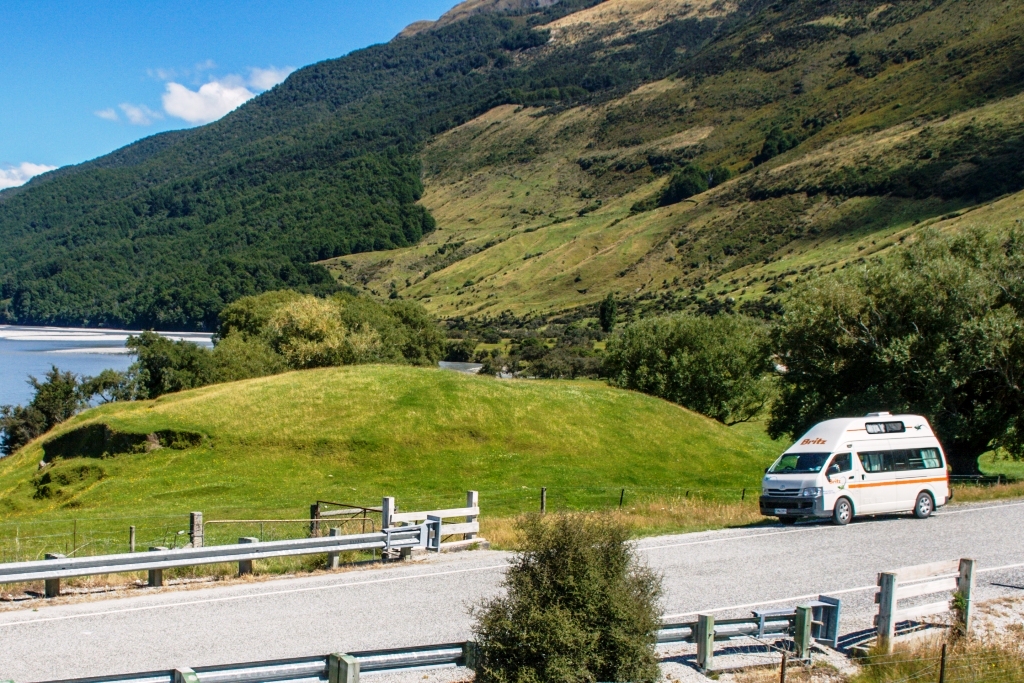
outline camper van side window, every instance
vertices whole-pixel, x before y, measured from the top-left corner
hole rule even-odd
[[[858,454],[864,472],[871,473],[887,472],[892,471],[893,467],[891,454],[886,452],[867,452]]]
[[[895,450],[891,452],[893,463],[893,467],[895,471],[904,471],[913,469],[910,463],[910,456],[913,451],[905,450]]]
[[[902,433],[906,431],[904,423],[900,421],[893,421],[895,422],[875,423],[866,423],[865,427],[868,434],[897,433]]]
[[[934,448],[927,448],[923,449],[915,449],[911,451],[910,465],[912,469],[933,469],[942,467],[942,461],[938,449]]]
[[[830,470],[832,466],[838,467],[840,473],[852,471],[852,455],[849,453],[843,453],[835,456],[830,466]]]

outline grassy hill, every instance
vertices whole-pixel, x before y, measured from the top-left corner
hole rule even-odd
[[[732,429],[659,399],[590,382],[503,381],[436,370],[391,366],[357,366],[298,372],[168,395],[156,400],[102,406],[79,415],[11,457],[0,460],[0,512],[4,533],[30,521],[114,518],[141,524],[150,516],[181,515],[202,509],[208,518],[302,518],[316,499],[378,506],[382,495],[394,495],[402,509],[458,505],[468,489],[479,489],[486,514],[495,517],[536,509],[540,486],[549,487],[552,508],[588,509],[615,505],[624,486],[633,500],[638,496],[682,496],[687,489],[704,490],[709,498],[737,499],[740,487],[756,488],[762,469],[781,448],[739,429]],[[148,451],[147,435],[165,446]]]

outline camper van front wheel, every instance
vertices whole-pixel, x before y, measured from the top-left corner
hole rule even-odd
[[[919,519],[924,519],[930,516],[934,509],[934,502],[930,494],[926,492],[921,492],[917,498],[914,510],[915,517]]]
[[[841,526],[849,524],[852,520],[854,515],[852,504],[849,499],[844,497],[838,499],[835,504],[833,514],[833,519],[834,523]]]

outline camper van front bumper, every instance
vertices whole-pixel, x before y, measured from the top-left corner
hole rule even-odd
[[[827,517],[830,513],[824,510],[823,498],[819,497],[814,498],[795,496],[768,496],[762,495],[759,500],[761,514],[766,516],[803,517]]]

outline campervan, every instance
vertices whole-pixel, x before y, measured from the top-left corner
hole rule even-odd
[[[817,424],[781,455],[765,473],[760,505],[762,515],[777,517],[782,523],[793,523],[801,518],[831,518],[838,525],[848,524],[855,516],[907,512],[912,512],[917,518],[926,518],[937,508],[947,503],[951,496],[943,451],[927,420],[917,415],[894,415],[883,413],[870,413],[866,417],[833,419]]]

